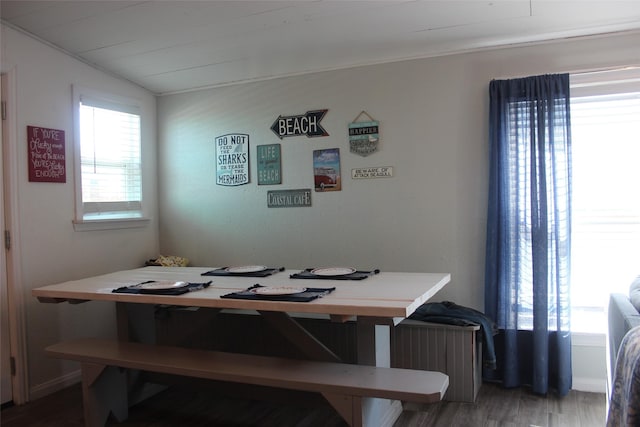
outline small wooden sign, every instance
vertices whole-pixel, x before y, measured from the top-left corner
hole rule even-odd
[[[31,126],[27,126],[28,162],[29,182],[43,182],[66,183],[65,150],[65,132],[61,130]]]
[[[249,182],[249,135],[245,134],[227,134],[216,138],[216,184],[226,186],[235,186],[245,184]]]
[[[393,167],[387,166],[389,167],[379,167],[361,168],[351,169],[352,179],[361,179],[384,178],[393,177]]]
[[[269,145],[261,145],[256,147],[258,185],[266,185],[281,184],[282,180],[281,173],[281,148],[280,144],[273,144]]]
[[[271,208],[298,207],[304,207],[311,206],[311,189],[293,189],[295,190],[290,190],[268,191],[267,195],[268,197],[268,207]]]
[[[362,156],[367,156],[377,150],[380,137],[379,132],[379,122],[373,119],[369,114],[363,111],[348,125],[350,149],[351,152]],[[368,121],[360,121],[362,115],[369,119]]]

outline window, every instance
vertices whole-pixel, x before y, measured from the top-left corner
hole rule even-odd
[[[95,229],[97,224],[102,224],[99,228],[117,228],[139,226],[136,222],[143,219],[142,192],[141,121],[139,109],[133,102],[121,100],[83,90],[73,90],[76,110],[76,171],[80,172],[76,179],[76,229]]]
[[[594,82],[582,83],[577,75],[572,92],[571,106],[573,167],[572,174],[573,196],[571,294],[572,316],[572,330],[578,332],[605,332],[606,323],[605,311],[610,292],[628,293],[629,284],[640,272],[640,169],[638,163],[640,156],[640,80],[630,85],[598,83]]]

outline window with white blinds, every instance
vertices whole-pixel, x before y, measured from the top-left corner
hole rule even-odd
[[[141,116],[137,107],[129,104],[115,102],[109,99],[79,94],[77,98],[77,117],[80,178],[75,180],[81,202],[77,204],[76,222],[141,218],[142,210]]]
[[[627,92],[628,88],[621,92],[604,88],[598,95],[597,85],[590,85],[588,92],[578,88],[572,91],[571,105],[573,214],[572,225],[572,257],[571,282],[572,330],[583,332],[604,332],[605,325],[604,312],[611,292],[628,293],[629,284],[640,272],[640,139],[640,87],[636,84],[636,91]]]

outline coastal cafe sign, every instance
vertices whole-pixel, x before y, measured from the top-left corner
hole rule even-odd
[[[311,206],[311,189],[295,189],[291,190],[284,190],[268,191],[267,198],[267,204],[268,208],[300,207],[306,207]]]
[[[226,186],[235,186],[249,183],[249,135],[245,134],[228,134],[222,136],[216,137],[215,141],[216,145],[216,184]]]

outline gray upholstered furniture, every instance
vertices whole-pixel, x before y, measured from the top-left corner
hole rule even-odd
[[[640,326],[640,275],[632,283],[630,287],[629,294],[611,293],[608,310],[608,344],[607,355],[608,362],[607,369],[608,374],[607,383],[607,396],[609,397],[617,357],[621,342],[624,337],[629,330],[636,326]]]

